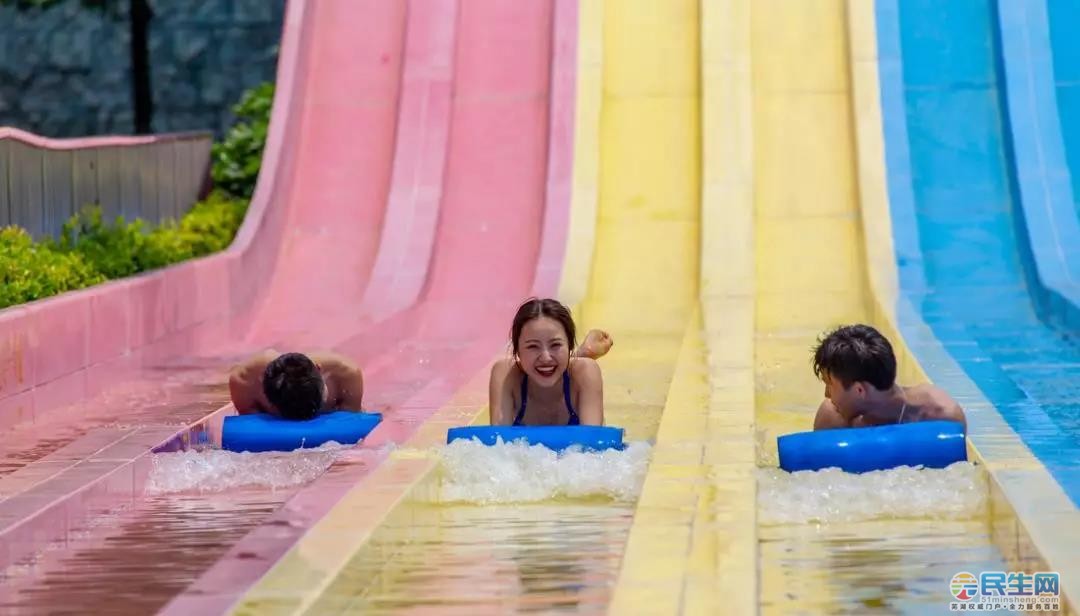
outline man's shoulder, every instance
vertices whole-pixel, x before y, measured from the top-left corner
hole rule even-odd
[[[257,373],[260,375],[265,369],[267,365],[280,355],[276,350],[268,349],[256,353],[252,355],[240,362],[232,366],[229,373],[236,374],[244,374]]]
[[[929,418],[950,418],[962,412],[958,403],[949,393],[942,388],[933,384],[928,383],[908,388],[909,403],[913,403],[923,410],[923,415]]]
[[[925,384],[925,393],[928,401],[935,406],[944,409],[956,406],[956,402],[948,392],[939,386],[931,384]]]
[[[916,404],[920,405],[931,404],[941,399],[942,395],[947,395],[945,391],[939,387],[931,383],[919,383],[919,384],[903,387],[905,398],[909,404]]]
[[[358,362],[352,358],[337,352],[331,351],[317,351],[309,354],[308,356],[325,370],[333,372],[356,372],[360,370]]]
[[[268,362],[256,356],[249,359],[232,367],[229,372],[230,380],[236,382],[254,382],[260,380]]]

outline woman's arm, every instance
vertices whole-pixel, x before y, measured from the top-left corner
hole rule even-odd
[[[491,426],[502,425],[511,425],[514,420],[516,410],[514,406],[513,393],[509,377],[516,372],[514,359],[507,358],[497,361],[492,367],[489,385],[489,422]]]
[[[613,340],[609,333],[603,330],[592,329],[586,334],[585,338],[573,354],[574,357],[596,359],[600,358],[607,354],[613,345]]]
[[[595,360],[588,358],[577,358],[572,361],[571,372],[573,382],[578,391],[578,406],[577,410],[581,425],[591,425],[600,426],[604,425],[603,386],[602,375],[599,365]]]

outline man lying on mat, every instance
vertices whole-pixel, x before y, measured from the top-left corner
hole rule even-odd
[[[306,355],[299,353],[281,353],[271,350],[267,350],[236,366],[229,373],[229,388],[232,401],[239,414],[268,413],[287,419],[304,420],[314,418],[319,411],[336,410],[360,411],[364,384],[360,368],[348,358],[328,351]]]
[[[904,387],[896,383],[897,362],[890,342],[873,327],[859,324],[837,328],[823,337],[814,351],[813,368],[815,375],[825,383],[825,399],[819,407],[814,422],[814,430],[834,428],[873,426],[934,420],[951,420],[966,425],[965,415],[959,404],[940,388],[927,384]]]

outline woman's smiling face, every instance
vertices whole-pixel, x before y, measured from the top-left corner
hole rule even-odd
[[[568,365],[570,352],[566,331],[560,322],[547,316],[541,316],[527,322],[522,328],[518,343],[518,355],[520,367],[530,379],[542,386],[553,386],[560,380]]]

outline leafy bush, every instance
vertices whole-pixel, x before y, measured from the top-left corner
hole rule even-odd
[[[229,195],[221,191],[214,191],[203,201],[196,204],[181,220],[179,224],[180,231],[188,240],[194,256],[201,256],[225,249],[232,241],[246,214],[248,202]]]
[[[67,253],[77,253],[98,272],[108,278],[119,278],[129,276],[140,271],[138,257],[145,239],[142,219],[127,224],[122,216],[118,216],[113,225],[104,224],[101,208],[97,206],[88,206],[72,217],[63,225],[60,240],[54,243],[47,240],[43,242],[57,251]]]
[[[104,222],[100,206],[87,206],[64,224],[61,238],[57,241],[46,240],[41,244],[58,253],[76,254],[96,271],[108,278],[119,278],[162,267],[192,258],[204,256],[227,248],[243,220],[248,202],[227,195],[220,191],[214,191],[207,199],[197,204],[177,222],[169,219],[147,233],[142,219],[129,222],[119,215],[112,224]]]
[[[221,191],[214,191],[207,199],[196,204],[179,222],[168,221],[154,229],[144,238],[137,260],[141,271],[159,268],[172,263],[221,251],[229,246],[243,221],[248,205],[246,201],[232,197]]]
[[[246,92],[233,110],[237,118],[237,122],[226,135],[224,141],[214,144],[212,150],[213,163],[212,178],[217,186],[234,196],[250,199],[255,187],[267,135],[274,93],[274,83],[264,83]]]
[[[57,252],[45,244],[35,244],[26,230],[13,226],[0,229],[0,308],[18,304],[93,285],[105,281],[105,277],[84,260],[81,254]]]

